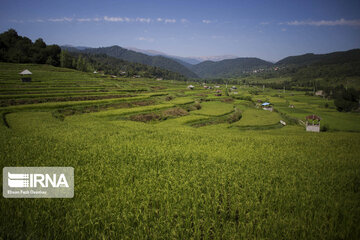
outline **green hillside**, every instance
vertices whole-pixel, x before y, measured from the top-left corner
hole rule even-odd
[[[171,71],[179,73],[187,77],[193,78],[197,78],[197,75],[181,64],[176,61],[172,59],[161,56],[150,56],[140,53],[122,48],[118,46],[111,46],[113,47],[95,48],[91,48],[83,50],[81,52],[93,54],[105,54],[109,56],[117,58],[131,62],[139,63],[151,66],[155,66],[161,68]]]
[[[316,54],[310,53],[302,55],[294,56],[290,56],[283,59],[277,62],[276,65],[310,65],[315,64],[315,63],[319,65],[334,64],[341,64],[351,62],[359,62],[360,60],[360,49],[351,49],[353,50],[339,52],[335,52],[326,54]]]
[[[195,65],[190,69],[193,71],[199,76],[203,78],[215,78],[240,76],[246,72],[253,71],[251,70],[262,68],[267,68],[273,65],[272,63],[256,58],[238,58],[236,59],[228,59],[217,62],[209,61],[205,61],[201,63]]]

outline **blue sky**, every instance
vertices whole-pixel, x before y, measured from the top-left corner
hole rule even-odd
[[[360,1],[304,0],[300,1],[254,0],[191,1],[161,0],[150,1],[124,0],[115,1],[103,0],[99,1],[83,0],[78,1],[74,0],[51,1],[41,0],[2,0],[0,12],[0,32],[5,31],[10,28],[17,30],[20,35],[24,35],[34,40],[40,37],[50,44],[85,46],[93,47],[117,45],[125,47],[132,47],[162,51],[169,54],[181,56],[209,56],[230,54],[242,57],[257,57],[267,60],[275,61],[287,56],[302,54],[310,52],[319,53],[346,50],[360,47]]]

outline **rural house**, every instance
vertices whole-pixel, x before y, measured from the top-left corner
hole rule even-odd
[[[261,105],[264,111],[265,110],[272,112],[273,110],[273,106],[272,108],[271,103],[267,102],[266,102]]]
[[[324,91],[323,90],[319,90],[315,92],[315,96],[325,96]]]

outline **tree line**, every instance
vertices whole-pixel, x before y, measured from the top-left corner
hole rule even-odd
[[[156,67],[149,66],[142,64],[129,62],[102,54],[96,55],[92,54],[69,52],[63,50],[57,45],[48,45],[40,38],[33,42],[28,38],[21,36],[13,29],[10,29],[0,34],[0,62],[23,63],[50,64],[54,66],[74,69],[85,72],[101,71],[106,74],[117,75],[122,75],[128,77],[136,75],[148,78],[156,78],[171,79],[184,81],[187,79],[183,75]]]
[[[58,45],[46,45],[44,41],[40,38],[33,43],[29,38],[20,36],[17,33],[14,29],[11,29],[1,34],[0,35],[0,61],[4,62],[21,63],[28,63],[47,64],[55,66],[59,66],[60,63],[59,60],[61,49]]]

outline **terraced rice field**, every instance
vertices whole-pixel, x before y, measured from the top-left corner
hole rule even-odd
[[[193,91],[186,89],[187,84],[182,82],[141,79],[114,78],[47,66],[0,63],[0,99],[8,100],[90,96],[111,96],[107,99],[48,102],[0,106],[1,119],[0,130],[0,166],[72,166],[75,172],[75,196],[71,199],[0,199],[0,239],[245,239],[359,239],[360,235],[360,152],[359,113],[347,114],[336,112],[331,102],[325,99],[305,96],[303,92],[289,92],[283,93],[269,89],[256,96],[248,93],[251,88],[239,86],[238,96],[251,96],[253,101],[214,96],[213,90],[206,90],[196,83]],[[305,132],[304,127],[287,119],[301,120],[310,113],[319,114],[329,127],[328,132],[314,133]],[[148,114],[159,115],[165,111],[179,113],[146,122],[132,120],[132,116]],[[20,83],[18,72],[26,68],[33,72],[33,83]],[[257,99],[271,101],[276,111],[270,112],[256,108]],[[116,92],[131,96],[120,98],[111,98]],[[227,122],[231,117],[240,111],[235,122]],[[287,125],[283,127],[278,124],[279,120],[287,121]],[[290,109],[287,104],[294,104],[296,109]],[[325,102],[330,102],[328,108],[324,108]]]

